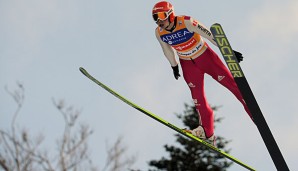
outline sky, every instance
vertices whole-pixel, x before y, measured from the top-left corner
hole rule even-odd
[[[137,154],[138,159],[133,168],[148,170],[147,162],[166,155],[163,144],[175,144],[175,132],[127,105],[85,78],[79,71],[79,67],[83,67],[92,75],[131,101],[179,127],[184,126],[174,113],[183,113],[185,103],[192,103],[189,89],[183,79],[175,80],[170,66],[163,54],[154,34],[156,26],[152,19],[151,12],[153,5],[158,1],[144,1],[130,0],[126,1],[72,0],[29,0],[25,1],[11,0],[0,0],[0,129],[9,129],[13,114],[17,107],[14,101],[6,91],[5,87],[12,91],[16,88],[16,82],[22,83],[25,88],[25,98],[24,105],[17,119],[18,128],[24,127],[34,135],[41,133],[46,135],[45,143],[51,148],[55,149],[56,139],[62,135],[63,119],[53,104],[53,99],[58,100],[63,99],[69,105],[76,107],[81,111],[80,120],[90,126],[94,132],[89,140],[89,149],[97,167],[103,168],[106,155],[106,142],[114,142],[120,135],[128,148],[128,154]],[[208,27],[215,23],[221,23],[233,48],[243,53],[244,61],[240,64],[258,103],[290,170],[297,170],[298,138],[296,130],[298,129],[296,107],[298,80],[296,76],[298,64],[296,42],[298,35],[298,1],[290,0],[281,1],[273,0],[230,1],[226,3],[222,1],[186,1],[170,0],[175,8],[176,15],[190,15]],[[276,170],[269,154],[257,129],[234,96],[207,75],[205,81],[205,89],[209,104],[222,107],[215,114],[225,119],[216,128],[215,134],[222,136],[231,141],[228,146],[231,150],[230,154],[257,170]],[[235,163],[228,171],[246,170]],[[219,54],[218,49],[209,43],[214,50]]]

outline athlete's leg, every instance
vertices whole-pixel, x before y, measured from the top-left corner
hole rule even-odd
[[[229,90],[231,91],[242,104],[244,108],[250,117],[252,117],[250,112],[243,98],[235,81],[232,75],[228,69],[223,63],[215,52],[210,48],[208,48],[205,53],[208,53],[209,57],[208,60],[210,60],[209,63],[208,67],[204,68],[208,74],[212,76],[213,80],[214,79]]]
[[[214,133],[214,116],[213,112],[206,99],[205,93],[204,90],[204,74],[192,61],[180,60],[180,62],[182,69],[184,78],[186,82],[190,89],[193,100],[199,116],[200,125],[204,128],[205,132],[207,138],[211,137]]]

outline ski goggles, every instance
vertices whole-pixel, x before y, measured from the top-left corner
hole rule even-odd
[[[158,12],[153,14],[153,18],[155,22],[162,21],[166,20],[173,11],[172,9],[167,12]]]

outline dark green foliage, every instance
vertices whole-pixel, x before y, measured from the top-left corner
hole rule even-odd
[[[163,157],[159,160],[150,160],[149,165],[154,169],[149,169],[149,171],[165,170],[172,171],[226,171],[227,168],[231,166],[232,162],[230,162],[222,156],[212,151],[206,147],[180,134],[176,134],[176,141],[180,144],[172,145],[163,145],[169,157]],[[194,106],[192,106],[185,104],[185,111],[181,114],[177,114],[177,117],[182,120],[183,124],[188,128],[193,129],[197,127],[199,122],[197,112]],[[222,137],[217,135],[216,142],[216,147],[228,153],[230,151],[224,148],[229,142]],[[219,123],[223,118],[218,118],[220,119],[215,119],[215,123]],[[216,111],[218,107],[213,107],[213,110]]]

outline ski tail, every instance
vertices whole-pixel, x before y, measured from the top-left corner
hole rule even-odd
[[[88,73],[83,67],[80,67],[79,69],[85,76],[98,85],[116,97],[132,107],[143,113],[161,123],[166,126],[183,135],[205,146],[211,150],[227,158],[245,168],[252,171],[254,171],[256,170],[249,166],[232,156],[223,151],[208,143],[195,136],[190,133],[186,132],[182,129],[181,129],[174,125],[168,122],[160,117],[145,109],[128,100],[107,86],[99,81]]]

